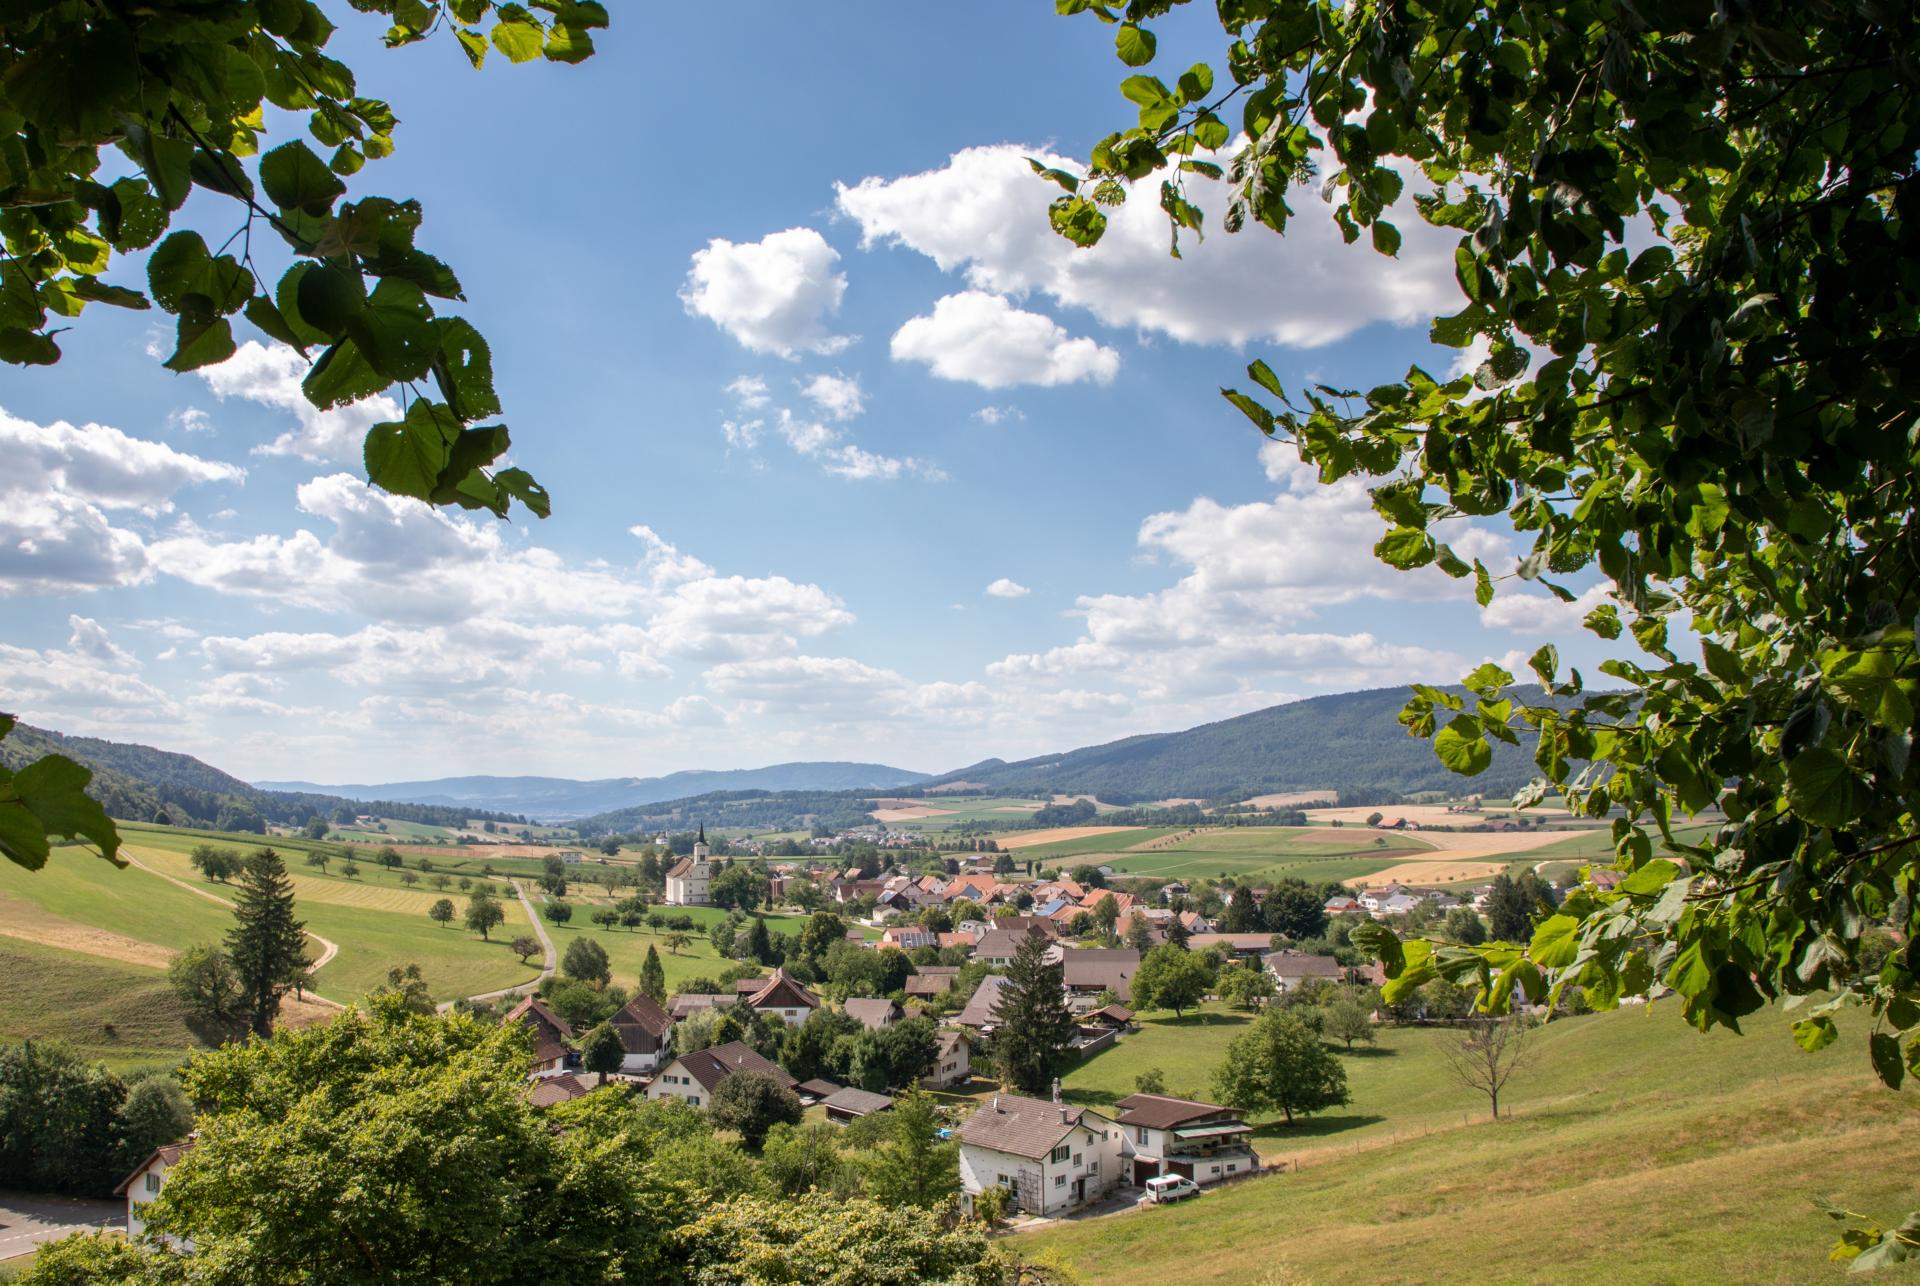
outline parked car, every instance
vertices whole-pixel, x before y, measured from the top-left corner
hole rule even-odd
[[[1177,1175],[1164,1175],[1149,1179],[1146,1184],[1145,1200],[1155,1204],[1172,1202],[1199,1194],[1201,1189],[1192,1179]]]

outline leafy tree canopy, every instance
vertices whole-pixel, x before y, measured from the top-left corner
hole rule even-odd
[[[1595,692],[1546,645],[1531,658],[1542,698],[1491,663],[1466,676],[1466,693],[1420,686],[1402,718],[1456,772],[1473,775],[1527,736],[1541,776],[1528,798],[1556,790],[1576,814],[1612,817],[1621,887],[1580,891],[1522,941],[1451,947],[1368,935],[1401,990],[1440,974],[1478,979],[1488,1009],[1578,985],[1598,1008],[1669,985],[1696,1026],[1737,1025],[1770,998],[1838,992],[1795,1025],[1805,1048],[1830,1044],[1841,1008],[1869,1010],[1873,1067],[1890,1086],[1920,1067],[1920,840],[1911,739],[1920,668],[1913,640],[1920,597],[1920,443],[1913,355],[1920,327],[1913,51],[1920,22],[1914,7],[1855,0],[1813,8],[1776,0],[1738,6],[1363,0],[1231,0],[1218,6],[1226,57],[1162,77],[1141,70],[1121,86],[1137,117],[1094,147],[1084,176],[1042,170],[1066,191],[1051,210],[1055,228],[1083,246],[1099,240],[1109,206],[1152,175],[1177,238],[1203,230],[1186,183],[1227,183],[1226,229],[1286,230],[1301,184],[1316,179],[1346,237],[1394,256],[1407,214],[1460,234],[1454,258],[1463,307],[1431,324],[1434,342],[1475,354],[1467,375],[1439,378],[1418,367],[1372,390],[1289,389],[1263,360],[1248,367],[1255,391],[1225,393],[1261,430],[1293,443],[1325,482],[1364,476],[1388,528],[1375,553],[1393,567],[1433,566],[1470,582],[1483,606],[1507,580],[1575,599],[1564,578],[1596,570],[1612,596],[1585,619],[1602,640],[1631,639],[1644,658],[1600,665],[1616,690]],[[1156,54],[1152,26],[1182,0],[1061,0],[1060,9],[1117,24],[1120,61],[1144,67]],[[1534,542],[1514,567],[1468,562],[1433,534],[1442,519],[1498,515]],[[1896,913],[1909,933],[1906,949],[1867,969],[1857,955],[1863,929]],[[1704,843],[1677,840],[1672,818],[1719,805],[1729,821]]]

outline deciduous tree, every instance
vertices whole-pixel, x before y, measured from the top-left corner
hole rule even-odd
[[[758,1148],[770,1128],[777,1123],[798,1124],[802,1117],[802,1107],[796,1094],[768,1072],[741,1071],[728,1077],[713,1091],[708,1107],[709,1116],[718,1127],[735,1130],[750,1148]]]
[[[568,977],[605,985],[611,981],[611,966],[606,950],[596,938],[578,937],[568,944],[562,958],[562,970]]]
[[[531,934],[518,934],[512,940],[509,947],[520,959],[524,966],[532,957],[543,952],[543,947],[539,940]],[[441,900],[447,906],[449,918],[451,914],[451,904]],[[436,908],[442,903],[436,903]]]
[[[428,913],[428,917],[443,927],[451,921],[456,911],[451,900],[445,897],[436,900],[430,907]]]
[[[1135,1009],[1173,1009],[1177,1017],[1200,1002],[1214,983],[1215,973],[1208,956],[1187,951],[1170,944],[1163,944],[1147,953],[1134,976],[1130,993]]]
[[[960,1191],[959,1140],[942,1141],[937,1134],[941,1124],[930,1095],[917,1089],[900,1096],[887,1114],[887,1142],[867,1154],[861,1165],[869,1194],[881,1204],[894,1207],[913,1206],[937,1210],[945,1208]]]
[[[198,944],[187,948],[169,962],[167,970],[168,983],[174,993],[198,1015],[217,1020],[231,1019],[239,1012],[240,983],[230,961],[221,947],[211,944]]]
[[[1255,1020],[1251,1028],[1232,1040],[1225,1060],[1214,1076],[1214,1092],[1222,1103],[1250,1111],[1279,1109],[1289,1125],[1296,1116],[1349,1102],[1344,1066],[1321,1042],[1320,1033],[1293,1010],[1270,1010]]]
[[[1459,1029],[1447,1037],[1442,1052],[1453,1078],[1464,1087],[1488,1095],[1492,1117],[1498,1120],[1500,1113],[1500,1094],[1512,1076],[1530,1063],[1533,1053],[1532,1037],[1534,1026],[1531,1019],[1523,1015],[1504,1016],[1480,1014],[1472,1017]]]
[[[465,924],[469,931],[480,933],[484,940],[490,940],[490,930],[504,921],[504,911],[499,902],[489,894],[477,891],[470,896],[464,917]]]
[[[604,1085],[607,1074],[619,1071],[625,1059],[625,1049],[618,1034],[609,1022],[601,1022],[588,1030],[578,1041],[577,1045],[585,1070],[596,1073],[599,1084]]]

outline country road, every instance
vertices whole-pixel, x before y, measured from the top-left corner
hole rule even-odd
[[[150,874],[167,881],[191,893],[230,908],[235,905],[231,900],[218,896],[212,892],[147,865],[123,847],[122,854],[130,864]],[[321,954],[308,966],[307,973],[311,976],[335,958],[339,949],[336,943],[308,929],[305,933],[322,947]],[[316,1003],[334,1008],[345,1009],[340,1003],[310,991],[306,996]]]
[[[499,998],[531,992],[543,981],[555,973],[558,958],[557,951],[535,908],[519,880],[509,880],[516,893],[543,948],[544,958],[542,970],[535,979],[515,986],[474,995],[466,998],[475,1002],[489,1002]],[[443,1004],[440,1009],[445,1010],[450,1006]]]

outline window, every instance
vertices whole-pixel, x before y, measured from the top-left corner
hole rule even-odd
[[[1055,1176],[1054,1185],[1057,1187],[1064,1187],[1066,1182],[1066,1174],[1061,1174]]]
[[[161,1177],[157,1174],[150,1172],[144,1176],[145,1191],[149,1193],[157,1193],[161,1186]]]
[[[1144,1127],[1136,1127],[1136,1142],[1143,1144],[1148,1143],[1148,1130]]]
[[[697,1096],[689,1096],[688,1100],[689,1104],[696,1107],[700,1105],[700,1098]]]
[[[1237,1171],[1237,1164],[1228,1164],[1225,1171],[1230,1174]]]
[[[1077,1168],[1083,1165],[1083,1158],[1082,1154],[1074,1154],[1073,1159],[1073,1165]]]
[[[1051,1150],[1050,1160],[1054,1162],[1065,1162],[1071,1154],[1071,1145],[1063,1144]]]

